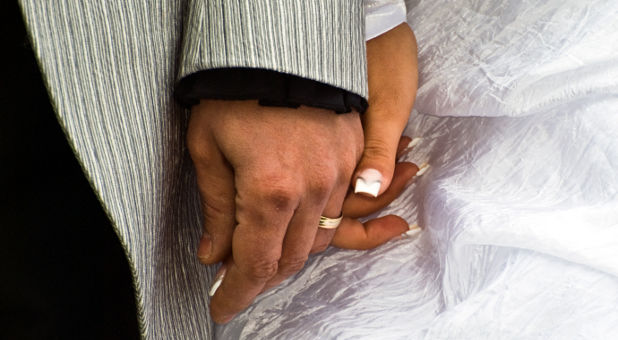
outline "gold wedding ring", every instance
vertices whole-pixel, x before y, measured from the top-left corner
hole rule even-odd
[[[338,227],[342,220],[343,216],[342,214],[340,217],[334,219],[323,216],[320,216],[320,220],[318,225],[320,228],[329,229],[334,229]]]

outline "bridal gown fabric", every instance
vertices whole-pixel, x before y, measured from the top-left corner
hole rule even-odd
[[[420,85],[415,109],[404,134],[425,140],[403,159],[431,163],[431,168],[379,215],[395,213],[424,228],[420,233],[395,240],[373,251],[361,252],[333,249],[312,257],[301,273],[264,295],[228,325],[216,327],[217,338],[336,339],[618,339],[618,19],[618,3],[614,1],[417,1],[408,4],[408,22],[416,33],[419,49]],[[375,7],[385,6],[386,1],[373,1]]]
[[[121,227],[131,221],[112,214],[136,270],[137,284],[147,338],[288,339],[618,339],[618,19],[618,3],[612,0],[566,1],[413,0],[407,2],[407,21],[418,39],[420,79],[417,102],[404,134],[424,140],[402,159],[431,164],[429,171],[408,187],[402,196],[377,215],[397,214],[423,228],[421,232],[405,236],[370,251],[349,251],[331,248],[324,253],[312,256],[302,271],[263,295],[229,324],[214,327],[207,314],[205,293],[214,268],[202,268],[197,261],[188,264],[180,256],[194,256],[200,225],[195,197],[178,194],[186,191],[193,194],[191,177],[175,179],[176,188],[152,199],[167,199],[165,209],[154,209],[159,215],[141,216],[143,225],[168,226],[153,233],[158,239],[147,247]],[[401,20],[402,1],[365,1],[367,37],[378,35]],[[93,149],[76,140],[81,159],[114,171],[107,150]],[[179,149],[179,135],[174,132],[185,124],[180,120],[155,133],[171,144],[161,161]],[[191,171],[188,159],[178,160],[177,172],[168,174],[135,172],[136,164],[125,164],[135,176],[173,176]],[[130,206],[107,206],[108,211],[140,211],[140,205],[149,204],[141,194],[132,198]],[[110,197],[123,197],[123,188],[104,187],[105,180],[94,176],[94,186]],[[46,59],[50,46],[37,50],[44,70],[54,69]],[[52,93],[60,110],[68,93],[57,89]],[[187,226],[169,227],[188,216],[193,218],[194,233]],[[88,115],[71,117],[88,125]],[[167,259],[148,269],[150,259]],[[124,127],[109,132],[124,135]],[[69,125],[69,133],[80,126]],[[137,152],[155,153],[149,148]]]

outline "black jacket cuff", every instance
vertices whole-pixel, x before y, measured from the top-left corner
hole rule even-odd
[[[355,110],[363,114],[368,106],[367,101],[361,96],[339,88],[313,80],[271,70],[254,68],[219,68],[206,70],[191,74],[180,80],[176,86],[175,93],[177,99],[184,107],[190,107],[199,103],[200,99],[243,100],[258,100],[259,105],[268,106],[279,106],[296,108],[302,105],[332,110],[338,113],[346,113]]]

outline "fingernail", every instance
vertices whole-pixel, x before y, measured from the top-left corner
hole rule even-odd
[[[409,230],[401,235],[403,237],[410,237],[420,233],[421,229],[417,224],[414,224],[409,226]]]
[[[219,270],[215,277],[215,280],[211,285],[207,294],[211,297],[215,294],[217,290],[220,286],[225,276],[226,270],[226,269],[223,265]]]
[[[212,252],[212,243],[211,236],[206,231],[202,236],[199,247],[198,248],[197,255],[199,259],[203,261],[207,261],[209,258]]]
[[[360,173],[356,181],[354,193],[364,193],[369,195],[373,197],[377,197],[379,192],[383,177],[379,171],[374,169],[366,169]]]
[[[419,169],[415,175],[415,177],[418,177],[424,174],[430,167],[431,166],[427,163],[423,163],[419,168]]]
[[[414,137],[407,146],[406,149],[411,148],[412,148],[420,143],[423,139],[420,137]]]
[[[416,146],[422,142],[424,138],[420,137],[416,137],[412,139],[408,144],[402,151],[398,153],[398,158],[399,158],[408,153]]]

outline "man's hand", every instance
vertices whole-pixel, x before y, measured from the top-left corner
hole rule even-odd
[[[196,169],[197,180],[203,206],[205,231],[197,255],[204,264],[212,264],[224,260],[232,253],[223,282],[211,301],[211,314],[215,322],[224,323],[249,305],[267,284],[274,285],[302,268],[313,246],[317,234],[320,215],[334,218],[340,215],[352,173],[363,151],[363,135],[359,114],[351,113],[338,115],[326,110],[304,107],[298,109],[263,107],[252,101],[227,101],[205,100],[192,109],[188,133],[188,147]]]

